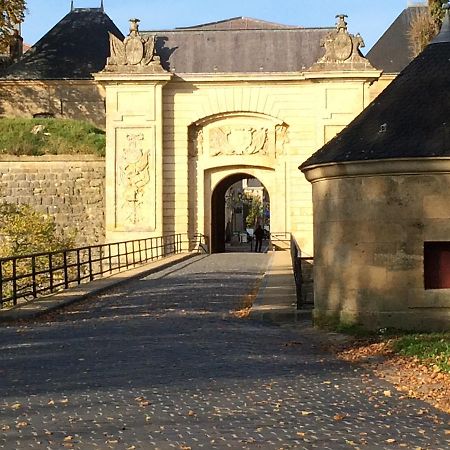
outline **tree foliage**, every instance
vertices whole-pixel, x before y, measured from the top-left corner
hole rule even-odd
[[[259,220],[263,214],[263,206],[258,196],[249,195],[245,197],[245,201],[248,206],[248,212],[247,216],[245,220],[246,222],[246,226],[250,228],[254,228]]]
[[[26,7],[26,0],[0,0],[0,51],[4,51],[7,47],[9,43],[10,36],[11,36],[15,26],[23,21],[24,16]]]
[[[0,203],[0,257],[16,256],[39,252],[55,251],[73,246],[73,236],[64,236],[57,230],[54,222],[49,216],[38,213],[28,205],[16,205],[9,203]]]
[[[438,33],[442,24],[444,13],[442,6],[448,0],[428,0],[428,8],[424,9],[418,9],[416,14],[412,20],[409,32],[409,37],[411,50],[414,57],[418,55],[426,46]]]

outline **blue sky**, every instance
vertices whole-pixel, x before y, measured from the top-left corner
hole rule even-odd
[[[228,0],[222,1],[186,0],[104,0],[105,10],[125,35],[128,30],[128,18],[135,17],[141,19],[141,30],[167,29],[182,26],[187,26],[239,16],[246,16],[285,24],[309,27],[335,25],[335,14],[344,13],[348,15],[349,28],[352,33],[360,32],[366,43],[366,51],[370,48],[405,7],[410,3],[419,3],[412,0],[284,0],[280,1],[270,0]],[[23,25],[22,32],[26,43],[33,44],[64,16],[70,10],[70,0],[28,0],[28,12]],[[100,0],[74,0],[75,7],[98,7]]]

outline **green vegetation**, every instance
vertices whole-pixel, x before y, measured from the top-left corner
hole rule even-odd
[[[53,220],[48,216],[37,212],[27,205],[15,205],[8,203],[0,203],[0,258],[25,255],[32,253],[40,253],[56,251],[73,247],[75,233],[64,234],[58,231]],[[17,260],[15,271],[16,275],[19,279],[17,285],[17,292],[30,292],[30,277],[19,278],[32,272],[32,262],[29,258]],[[36,273],[35,280],[40,287],[48,285],[48,275],[38,273],[49,269],[49,262],[47,256],[35,257],[34,266]],[[1,266],[1,276],[5,279],[13,276],[14,270],[12,261],[4,261]],[[13,291],[13,286],[11,281],[2,284],[2,300],[11,296]],[[64,261],[62,255],[57,255],[53,260],[54,267],[60,267]],[[13,301],[0,302],[0,308],[8,308],[13,306]],[[54,274],[54,281],[60,281],[64,274],[60,271]]]
[[[105,132],[86,122],[79,121],[48,118],[25,119],[17,118],[0,118],[0,154],[25,155],[37,156],[47,154],[93,154],[104,157],[106,140]]]
[[[243,202],[248,206],[248,213],[245,220],[247,228],[255,228],[258,219],[262,218],[263,214],[263,206],[259,198],[251,195],[244,196]]]
[[[404,335],[392,340],[392,347],[394,351],[402,355],[417,358],[422,361],[431,363],[437,366],[442,370],[450,373],[450,332],[445,333],[415,334]]]
[[[442,6],[448,0],[428,0],[428,8],[425,10],[418,10],[412,20],[409,32],[409,37],[411,50],[414,57],[418,55],[438,33],[441,27],[444,13]]]
[[[11,35],[12,35],[15,25],[22,22],[24,17],[26,5],[26,0],[9,0],[5,1],[0,1],[1,8],[0,15],[0,52],[4,52],[9,43]]]
[[[56,228],[54,221],[48,216],[37,212],[27,205],[15,205],[8,203],[0,203],[0,257],[6,257],[24,255],[39,252],[49,252],[71,247],[74,243],[74,238],[73,234],[64,237]]]

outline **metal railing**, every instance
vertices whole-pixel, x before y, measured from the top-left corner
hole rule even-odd
[[[280,250],[284,251],[290,249],[291,241],[291,233],[289,232],[272,232],[271,230],[270,235],[270,247],[272,251],[276,251]]]
[[[297,309],[301,309],[307,306],[312,306],[314,301],[313,299],[312,282],[312,270],[314,259],[313,257],[306,257],[302,256],[302,252],[300,247],[294,236],[291,233],[290,240],[290,249],[295,282],[297,302]],[[309,278],[308,283],[309,293],[305,281],[306,275]]]
[[[34,299],[41,296],[49,294],[114,274],[142,264],[186,251],[196,250],[200,252],[204,248],[205,240],[203,235],[198,234],[190,237],[186,234],[175,234],[158,237],[89,246],[44,253],[38,253],[4,258],[0,258],[0,308],[11,307]]]

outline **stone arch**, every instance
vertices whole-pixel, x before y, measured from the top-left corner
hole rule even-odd
[[[256,112],[237,111],[210,115],[194,122],[189,127],[188,169],[189,175],[189,221],[188,228],[193,232],[200,232],[211,238],[212,224],[212,197],[215,189],[224,178],[241,173],[245,173],[260,180],[268,191],[271,199],[275,199],[279,209],[278,215],[277,231],[284,231],[286,227],[286,207],[285,202],[286,182],[285,145],[288,140],[288,125],[282,119]]]

